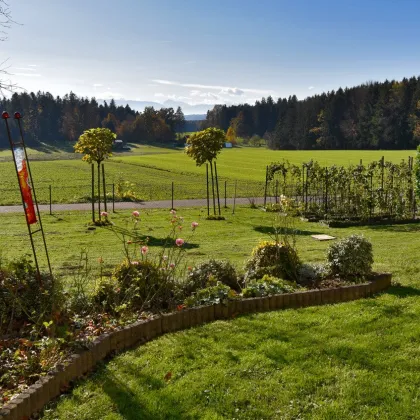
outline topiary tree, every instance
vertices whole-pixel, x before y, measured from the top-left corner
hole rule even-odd
[[[225,134],[223,130],[215,128],[208,128],[204,130],[193,134],[187,139],[186,153],[195,160],[197,166],[201,166],[205,163],[209,163],[211,172],[211,178],[213,198],[214,214],[216,214],[215,194],[214,183],[213,161],[216,160],[217,156],[221,151],[226,140]],[[217,182],[217,171],[216,173],[216,184]],[[219,216],[220,214],[220,204],[219,206]]]
[[[75,153],[80,153],[84,155],[82,159],[90,164],[96,162],[97,166],[98,180],[98,206],[99,220],[101,220],[101,190],[100,186],[101,178],[101,163],[112,155],[112,149],[113,143],[117,135],[107,128],[94,128],[85,131],[79,138],[74,147]],[[92,177],[92,185],[94,181]],[[95,222],[93,214],[93,222]]]

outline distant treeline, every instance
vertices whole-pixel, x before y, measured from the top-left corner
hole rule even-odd
[[[298,100],[295,95],[285,99],[278,99],[276,103],[271,97],[264,98],[253,105],[242,105],[232,106],[218,105],[208,112],[205,125],[218,127],[228,131],[229,126],[237,137],[263,136],[271,149],[413,149],[420,143],[420,78],[413,77],[399,81],[390,81],[370,83],[351,88],[342,89],[310,97],[304,100]]]
[[[85,129],[99,127],[106,127],[116,133],[118,138],[128,142],[147,143],[166,143],[175,139],[177,132],[185,131],[185,119],[182,109],[165,108],[158,110],[148,106],[141,114],[127,106],[116,106],[114,100],[100,104],[94,99],[79,97],[73,93],[68,94],[62,97],[53,97],[50,93],[38,92],[37,94],[31,93],[14,93],[10,99],[3,98],[0,102],[1,111],[5,110],[12,114],[16,111],[22,112],[26,143],[31,146],[35,146],[40,143],[55,144],[66,142],[75,142]],[[0,131],[0,148],[9,147],[6,131],[3,127]],[[16,140],[17,133],[14,122],[9,122]]]

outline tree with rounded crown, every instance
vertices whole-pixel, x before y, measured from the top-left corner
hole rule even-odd
[[[99,220],[101,220],[101,189],[100,185],[101,181],[101,163],[112,155],[112,147],[117,135],[107,128],[91,128],[93,129],[86,130],[79,138],[77,142],[74,146],[75,153],[80,153],[84,155],[82,159],[91,165],[95,161],[97,165],[98,181],[98,208]],[[92,176],[92,184],[95,182]]]
[[[188,156],[192,157],[195,161],[197,166],[201,166],[205,163],[209,164],[211,172],[211,177],[213,200],[214,213],[216,213],[215,197],[214,182],[213,161],[217,159],[217,156],[221,151],[226,140],[225,132],[220,129],[211,127],[199,132],[193,134],[187,139],[186,152]],[[217,172],[216,164],[214,165],[216,176],[216,185],[218,185]],[[220,213],[220,204],[219,206],[219,215]]]

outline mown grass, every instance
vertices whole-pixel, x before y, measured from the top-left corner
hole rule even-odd
[[[328,229],[320,225],[296,222],[299,229],[298,246],[302,259],[306,261],[321,260],[329,243],[314,241],[309,234],[324,232],[341,237],[357,232],[365,234],[374,243],[375,269],[393,271],[395,285],[387,292],[374,298],[328,306],[244,316],[168,335],[120,355],[101,367],[97,372],[44,412],[44,419],[312,419],[416,419],[420,410],[420,377],[418,373],[420,358],[420,289],[418,249],[420,245],[420,226],[412,225],[387,226],[344,229]],[[264,238],[271,225],[273,215],[241,207],[235,216],[230,216],[226,222],[201,221],[199,230],[193,241],[204,255],[189,255],[197,258],[213,256],[230,258],[239,264],[259,238]],[[147,216],[155,220],[153,227],[158,237],[166,228],[157,221],[165,214],[157,211]],[[197,210],[182,211],[186,218],[197,216]],[[108,249],[107,240],[102,235],[102,246]],[[164,380],[169,371],[172,379]],[[77,224],[75,215],[68,215]]]
[[[393,271],[395,286],[377,298],[328,306],[244,316],[169,335],[122,354],[103,366],[93,375],[44,413],[44,419],[303,419],[416,419],[420,408],[420,377],[418,373],[420,358],[420,288],[418,251],[420,244],[420,226],[407,225],[338,229],[329,229],[321,225],[296,221],[299,232],[297,243],[303,261],[321,261],[328,243],[314,241],[309,235],[316,233],[328,233],[339,238],[356,232],[365,234],[373,243],[376,271]],[[266,239],[275,215],[239,206],[234,216],[228,208],[226,221],[205,221],[201,209],[184,209],[178,213],[185,217],[186,230],[192,220],[198,220],[200,225],[186,256],[188,263],[211,257],[231,259],[239,268],[259,239]],[[111,231],[101,228],[91,231],[86,229],[89,213],[75,212],[43,217],[52,259],[56,272],[60,266],[68,266],[63,272],[68,276],[81,248],[88,249],[94,266],[98,257],[102,255],[109,268],[123,257],[121,246]],[[0,219],[1,250],[4,256],[13,257],[29,250],[23,216],[1,214]],[[164,238],[169,229],[167,209],[142,212],[141,230],[159,243],[158,239]],[[112,216],[117,225],[124,226],[130,215],[129,210]],[[171,380],[163,379],[171,371]],[[151,246],[151,255],[158,248]]]
[[[134,184],[131,188],[140,200],[167,200],[171,198],[171,182],[175,184],[175,199],[198,198],[206,198],[205,167],[199,167],[181,150],[141,146],[128,153],[115,153],[114,157],[106,162],[107,186],[108,193],[111,194],[112,184],[117,184],[121,181],[127,181]],[[345,165],[358,163],[362,159],[364,163],[379,159],[383,156],[388,160],[396,162],[414,155],[414,151],[273,151],[263,148],[253,148],[224,149],[217,161],[217,165],[220,182],[221,195],[224,195],[224,182],[227,181],[227,196],[234,197],[234,181],[238,181],[237,188],[237,196],[261,196],[264,191],[265,169],[269,163],[285,159],[297,165],[313,159],[324,165]],[[47,203],[49,199],[49,185],[52,185],[52,200],[57,203],[70,202],[84,202],[89,201],[91,194],[90,178],[91,174],[90,166],[78,159],[74,159],[74,155],[52,153],[40,155],[39,153],[34,155],[31,165],[39,203]],[[0,189],[0,205],[21,203],[12,161],[2,161],[0,165],[0,178],[2,182]],[[59,159],[61,155],[73,158],[71,159]]]

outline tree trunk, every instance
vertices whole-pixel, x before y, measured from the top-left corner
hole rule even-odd
[[[210,161],[211,177],[212,189],[213,201],[213,205],[214,215],[216,215],[216,206],[215,195],[214,180],[213,169],[213,165],[212,161]]]
[[[101,221],[101,178],[100,174],[101,174],[100,166],[100,162],[98,162],[97,173],[98,171],[98,209],[99,221]]]

